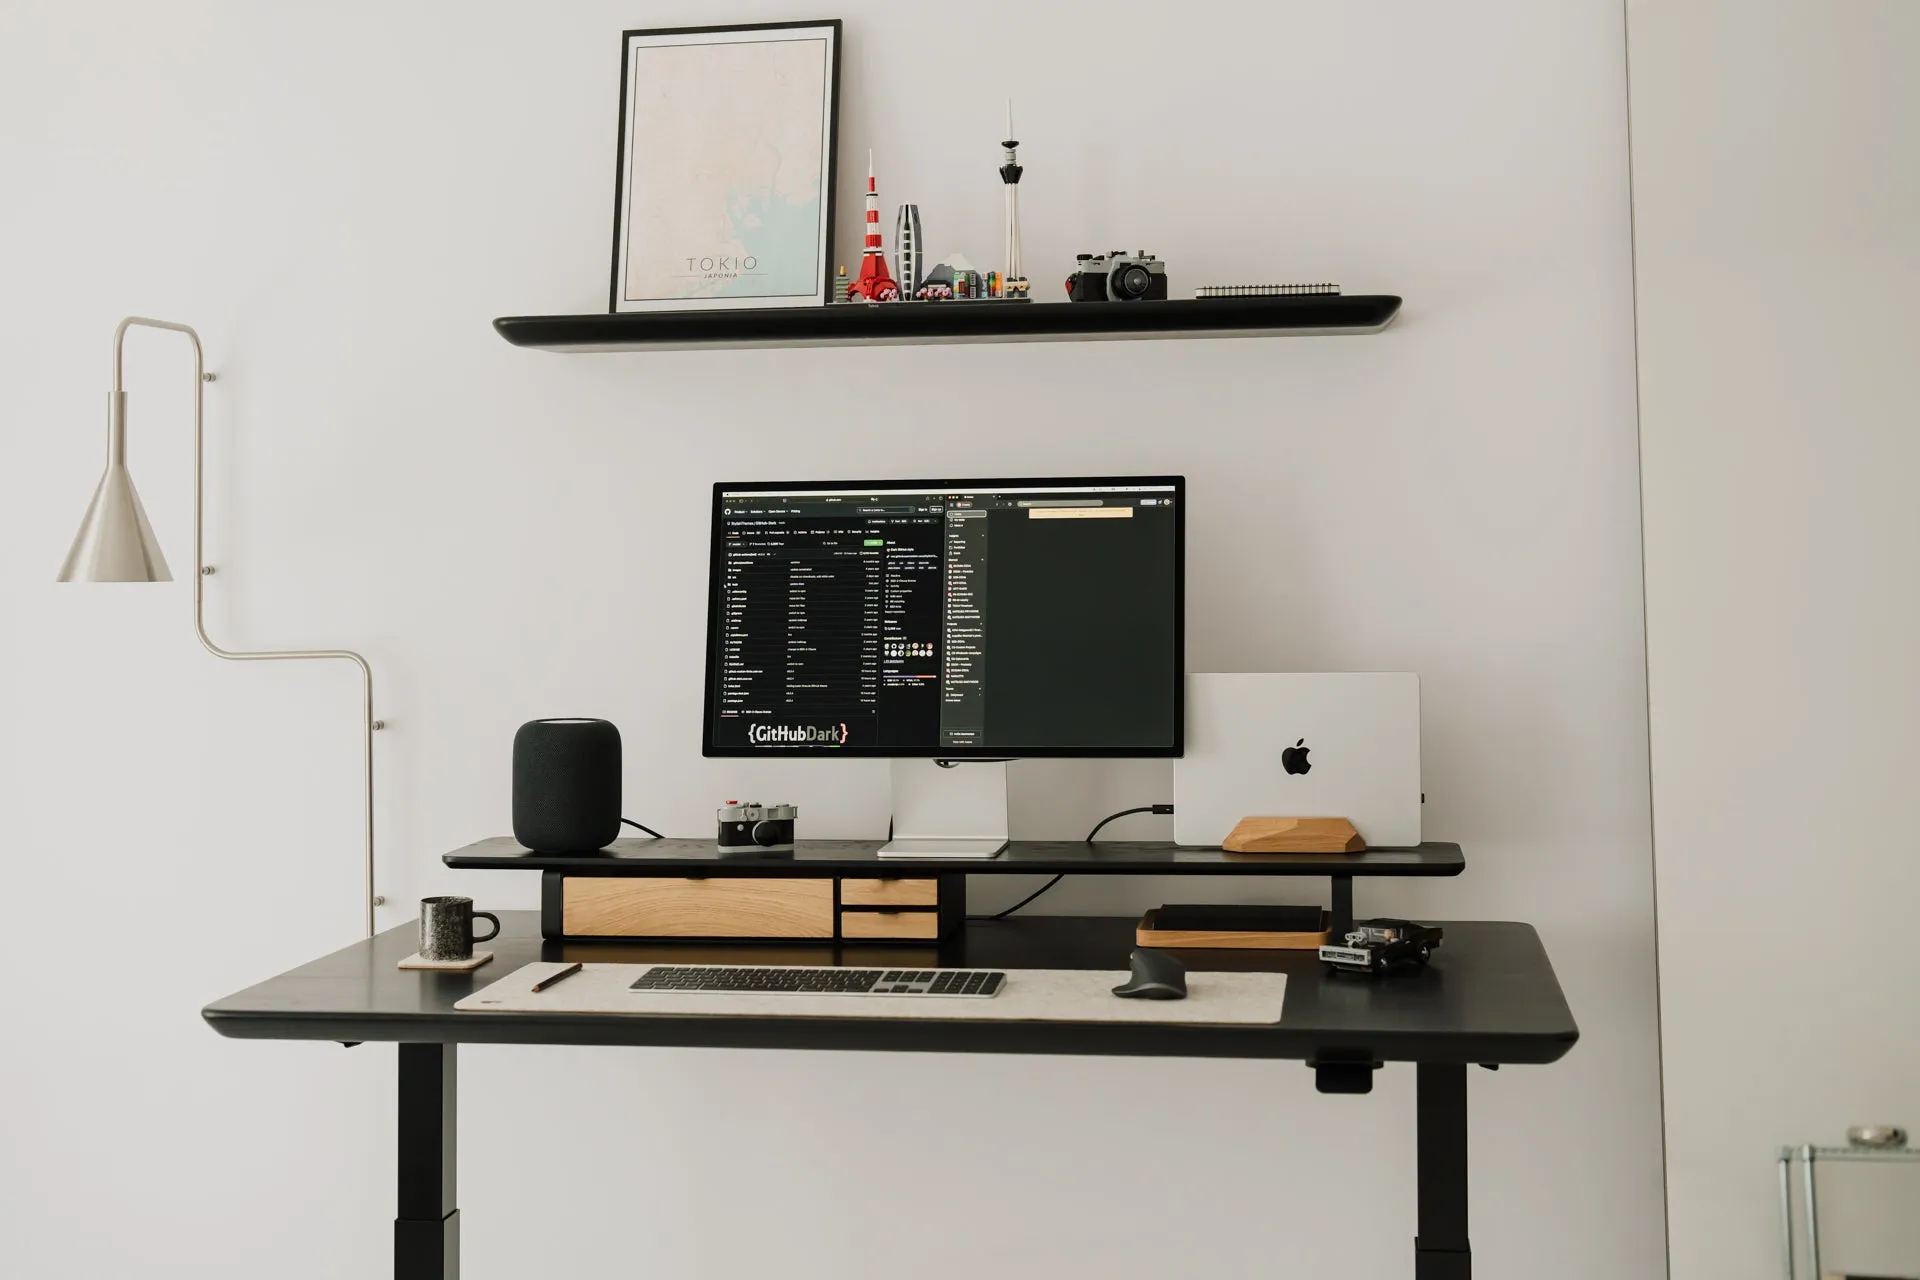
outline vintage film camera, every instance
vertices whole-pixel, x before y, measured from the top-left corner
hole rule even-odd
[[[798,807],[784,804],[764,805],[755,801],[745,802],[730,801],[717,811],[719,853],[793,851]]]
[[[1168,296],[1168,283],[1164,264],[1144,250],[1132,255],[1123,250],[1113,250],[1104,255],[1078,254],[1075,271],[1065,282],[1070,301],[1096,301],[1166,300]]]

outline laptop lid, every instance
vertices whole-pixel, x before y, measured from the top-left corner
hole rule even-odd
[[[1422,838],[1418,675],[1409,673],[1217,673],[1188,676],[1185,753],[1174,768],[1175,840],[1181,845],[1218,846],[1243,816],[1348,817],[1370,847],[1416,846]]]

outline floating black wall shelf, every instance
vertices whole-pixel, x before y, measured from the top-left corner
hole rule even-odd
[[[1393,322],[1402,299],[1389,295],[1238,298],[1094,303],[945,302],[923,303],[842,303],[817,307],[513,317],[495,319],[494,328],[509,342],[519,347],[578,352],[718,348],[1183,338],[1375,333]]]

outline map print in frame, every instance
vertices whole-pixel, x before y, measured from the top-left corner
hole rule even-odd
[[[611,312],[822,305],[828,298],[836,131],[840,21],[625,32]]]

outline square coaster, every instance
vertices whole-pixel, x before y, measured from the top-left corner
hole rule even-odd
[[[423,958],[419,953],[415,953],[401,960],[396,967],[401,969],[456,971],[470,971],[488,963],[493,957],[493,952],[476,949],[471,958],[462,960],[436,961]]]

